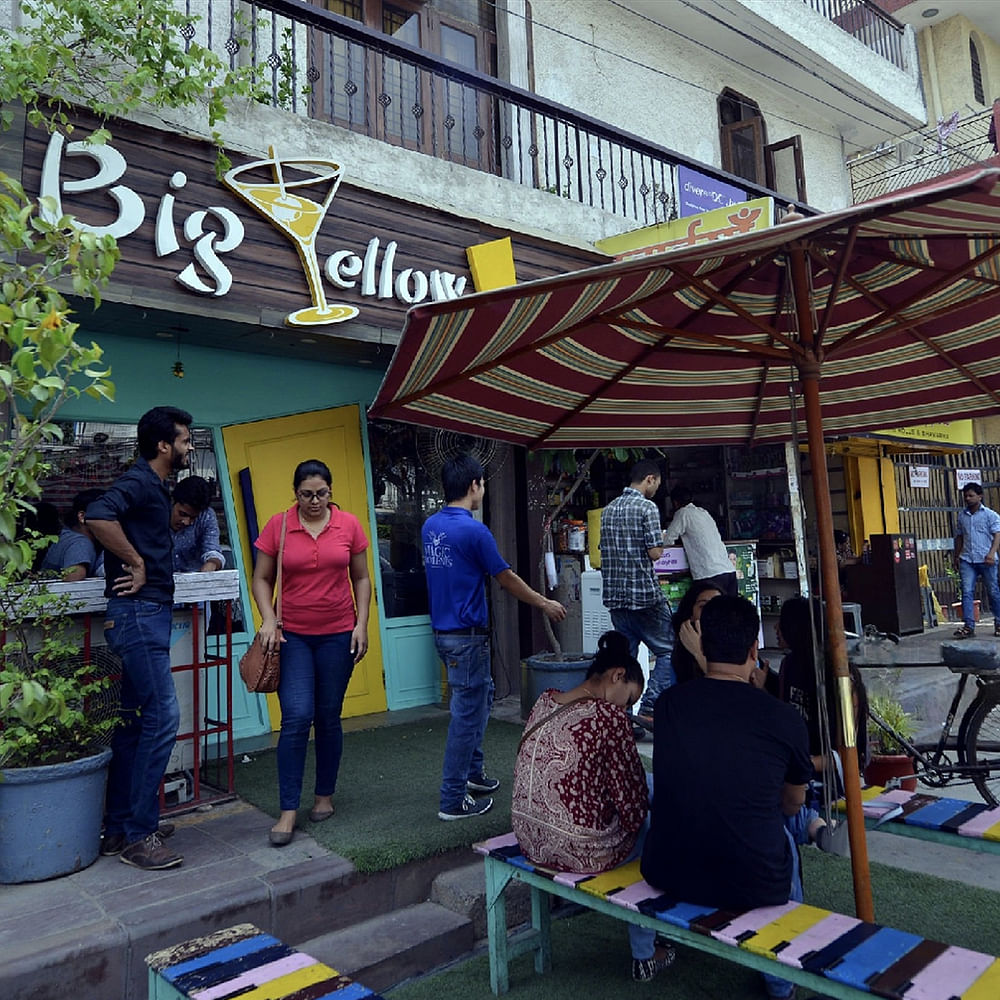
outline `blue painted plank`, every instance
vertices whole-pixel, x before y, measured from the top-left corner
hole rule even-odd
[[[803,956],[802,967],[809,971],[822,973],[829,967],[839,961],[842,957],[862,943],[881,929],[879,925],[863,923],[856,925],[832,942],[810,956]]]
[[[942,798],[935,802],[927,805],[903,817],[902,821],[907,824],[926,828],[937,829],[944,823],[952,819],[967,808],[968,802],[955,799]]]
[[[842,957],[840,961],[827,968],[824,974],[828,978],[864,989],[868,988],[869,982],[919,945],[924,940],[921,936],[896,930],[891,928],[882,927],[876,933]]]
[[[276,945],[284,947],[283,942],[267,934],[262,934],[216,949],[206,954],[163,969],[160,974],[166,979],[171,982],[188,972],[210,965],[251,954]]]

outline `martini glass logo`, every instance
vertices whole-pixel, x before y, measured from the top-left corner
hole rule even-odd
[[[268,158],[248,163],[232,169],[224,175],[223,182],[289,238],[298,252],[309,288],[312,304],[289,314],[284,320],[288,325],[311,326],[342,322],[358,316],[359,310],[353,306],[327,303],[316,248],[316,237],[342,178],[341,166],[332,160],[307,158],[278,158],[270,146]]]

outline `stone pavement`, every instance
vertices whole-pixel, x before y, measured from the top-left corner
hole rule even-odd
[[[0,887],[0,999],[5,1000],[138,1000],[146,996],[144,955],[168,945],[240,922],[251,922],[296,946],[331,931],[354,926],[373,916],[427,901],[435,875],[469,862],[464,850],[373,877],[359,875],[349,862],[322,847],[300,830],[292,844],[280,850],[268,846],[266,832],[274,820],[240,800],[175,817],[177,830],[171,843],[186,857],[181,869],[157,873],[145,873],[120,863],[117,858],[102,858],[82,872],[48,882]],[[870,830],[868,838],[870,858],[887,864],[1000,891],[1000,858]],[[944,667],[901,668],[886,664],[886,675],[908,699],[927,702],[955,677]],[[891,653],[896,660],[925,661],[939,659],[939,643],[950,638],[953,626],[906,638]],[[495,716],[518,722],[520,705],[515,696],[496,703]],[[977,799],[974,788],[949,788],[943,793]],[[392,723],[396,719],[386,717],[352,721],[356,726]],[[640,744],[643,753],[651,754],[651,741]]]

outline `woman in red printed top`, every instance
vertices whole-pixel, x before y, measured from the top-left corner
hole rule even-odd
[[[340,711],[354,666],[368,649],[368,625],[371,590],[366,553],[369,543],[357,518],[330,501],[333,476],[322,461],[310,460],[297,465],[293,479],[296,502],[289,510],[271,517],[258,538],[252,591],[262,618],[260,636],[266,650],[280,646],[281,668],[278,697],[281,708],[281,727],[277,749],[280,817],[268,836],[273,846],[283,846],[292,840],[299,805],[309,730],[314,727],[316,764],[315,800],[308,819],[318,823],[330,818],[343,745]],[[282,630],[278,630],[274,606],[277,562],[283,518],[286,524],[282,566]]]
[[[630,655],[628,640],[618,631],[608,631],[599,640],[598,651],[583,683],[565,693],[551,688],[542,693],[528,718],[515,763],[512,806],[512,825],[522,851],[531,862],[554,870],[593,873],[610,869],[639,855],[649,804],[649,783],[637,750],[628,711],[642,695],[644,680],[639,663]],[[667,943],[654,940],[654,931],[629,925],[633,979],[647,980],[673,961],[674,952]]]

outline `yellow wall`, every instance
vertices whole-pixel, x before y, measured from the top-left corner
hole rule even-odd
[[[964,119],[969,113],[968,105],[976,110],[991,107],[993,99],[1000,94],[1000,46],[964,15],[957,15],[935,25],[927,27],[920,31],[919,42],[920,62],[929,122],[932,128],[938,117],[948,118],[956,109]],[[985,103],[976,102],[973,93],[969,47],[970,34],[974,39],[979,50]],[[994,0],[981,0],[984,6],[990,6]]]
[[[899,533],[898,501],[893,464],[891,458],[882,458],[845,455],[843,459],[852,550],[860,552],[864,541],[872,534]]]

